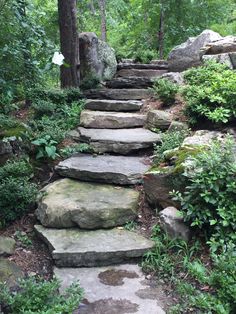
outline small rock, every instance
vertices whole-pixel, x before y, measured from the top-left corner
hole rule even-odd
[[[180,213],[175,207],[167,207],[159,213],[161,226],[162,228],[170,237],[175,238],[180,238],[186,241],[188,241],[190,237],[190,230],[188,226],[186,226]]]
[[[176,121],[172,121],[168,129],[168,131],[177,131],[188,130],[188,126],[187,123]]]
[[[9,237],[0,237],[0,256],[9,256],[13,254],[15,249],[15,244],[16,244],[15,240]]]
[[[184,83],[184,78],[182,73],[178,72],[169,72],[164,74],[159,78],[164,79],[162,78],[167,79],[174,83],[179,85],[183,85]]]
[[[172,119],[172,115],[167,112],[160,110],[152,110],[148,112],[147,119],[147,126],[150,130],[151,129],[155,128],[163,130],[168,129],[171,123]]]
[[[25,277],[21,269],[14,263],[6,259],[0,258],[0,282],[4,282],[9,288],[14,287],[18,284],[17,283],[18,279]]]
[[[182,145],[182,147],[187,146],[209,146],[213,140],[217,139],[218,140],[223,140],[225,136],[223,133],[217,131],[199,130],[194,133],[194,135],[186,138],[185,139]]]

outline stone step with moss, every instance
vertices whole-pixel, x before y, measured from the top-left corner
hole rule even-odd
[[[84,110],[81,112],[80,121],[80,125],[87,128],[110,129],[130,128],[137,127],[142,127],[145,123],[146,119],[146,115],[144,114],[137,113],[117,112],[95,111],[89,110]]]
[[[132,185],[141,183],[143,175],[150,167],[150,162],[149,158],[126,156],[120,156],[102,155],[94,156],[87,154],[79,154],[69,158],[59,163],[55,170],[62,176],[78,179],[84,181],[88,181],[108,183],[123,185]]]
[[[66,229],[61,229],[45,228],[39,225],[35,225],[35,230],[40,237],[45,241],[49,248],[56,266],[61,267],[86,267],[103,266],[133,261],[141,257],[149,250],[153,248],[154,242],[135,232],[134,232],[119,228],[104,230],[104,229],[89,231],[81,230],[76,228]]]
[[[62,179],[48,185],[43,189],[41,197],[38,202],[38,207],[36,211],[37,217],[44,226],[58,228],[67,228],[77,226],[84,229],[109,228],[123,225],[130,221],[134,220],[137,216],[139,197],[139,193],[131,188],[120,187],[109,185],[94,183],[81,182],[70,179]]]
[[[153,147],[153,143],[161,143],[161,135],[150,131],[146,129],[142,128],[120,129],[88,129],[80,127],[75,131],[71,132],[70,135],[73,139],[78,141],[83,142],[90,144],[91,148],[97,153],[103,153],[107,152],[116,153],[123,155],[126,155],[132,152],[149,148]]]
[[[85,109],[93,110],[106,111],[113,111],[117,112],[122,111],[120,112],[138,111],[142,108],[143,104],[141,101],[129,100],[117,100],[97,99],[87,99],[85,105]]]
[[[92,89],[84,92],[84,96],[91,99],[104,99],[123,100],[139,100],[146,99],[152,96],[153,92],[149,89],[109,89],[104,88],[102,89]]]

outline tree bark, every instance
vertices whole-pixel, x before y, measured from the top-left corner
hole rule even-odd
[[[106,0],[99,0],[100,9],[101,15],[101,40],[106,42],[107,40],[107,35],[106,18]]]
[[[162,59],[163,59],[164,53],[164,11],[162,3],[160,6],[160,18],[159,23],[158,40],[158,44],[159,58]]]
[[[59,27],[60,31],[60,38],[61,52],[64,56],[66,65],[62,65],[60,70],[61,88],[79,87],[79,48],[77,28],[77,24],[76,20],[77,14],[76,0],[58,0]]]

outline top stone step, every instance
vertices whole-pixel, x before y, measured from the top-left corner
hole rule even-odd
[[[162,70],[168,70],[168,62],[164,60],[156,60],[155,63],[143,64],[139,63],[127,62],[123,63],[119,63],[117,67],[118,70],[127,69],[145,69]]]
[[[152,91],[149,89],[92,89],[84,92],[84,96],[91,99],[104,99],[123,100],[140,100],[148,98],[152,96]]]
[[[85,109],[101,111],[106,111],[125,112],[138,111],[142,108],[143,104],[141,101],[137,101],[133,100],[129,101],[119,100],[96,99],[87,99],[85,105]]]

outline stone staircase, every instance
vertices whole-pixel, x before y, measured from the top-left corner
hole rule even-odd
[[[143,298],[138,296],[138,291],[150,291],[150,283],[145,278],[137,264],[136,260],[153,247],[153,242],[137,232],[130,231],[123,227],[127,222],[134,221],[138,216],[140,192],[134,188],[136,184],[141,184],[143,175],[150,166],[150,159],[143,153],[147,149],[151,149],[154,143],[160,143],[160,136],[144,128],[146,116],[140,112],[142,105],[142,100],[150,96],[150,90],[145,87],[151,86],[152,78],[167,72],[165,61],[150,65],[140,65],[125,63],[119,65],[117,76],[113,81],[108,82],[106,88],[86,92],[87,99],[85,109],[81,114],[80,126],[70,134],[76,141],[89,144],[93,150],[94,154],[77,154],[59,163],[56,170],[63,178],[45,187],[36,214],[42,225],[36,225],[35,229],[38,235],[47,243],[56,266],[54,272],[62,281],[63,289],[74,280],[80,280],[82,286],[85,290],[87,301],[79,308],[79,313],[95,314],[142,313],[156,314],[163,313],[157,296]],[[98,280],[99,276],[108,273],[111,282],[109,292],[103,282]],[[118,288],[116,282],[117,278],[123,283]],[[150,82],[144,87],[140,82]],[[137,88],[133,89],[135,82],[139,84]],[[91,282],[97,282],[95,287]]]

